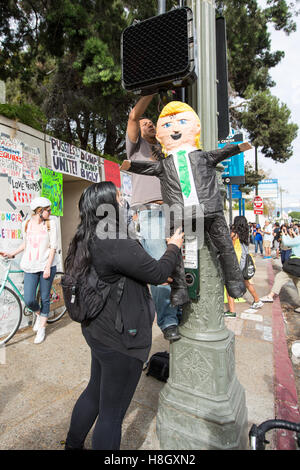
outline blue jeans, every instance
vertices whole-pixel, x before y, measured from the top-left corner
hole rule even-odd
[[[286,250],[281,250],[281,260],[283,266],[284,262],[288,260],[291,254],[292,250],[293,249],[290,249]]]
[[[261,254],[263,254],[263,240],[256,240],[255,238],[255,253],[259,252],[258,251],[258,246],[259,246]]]
[[[40,315],[43,317],[48,317],[50,310],[50,293],[52,285],[53,280],[56,272],[56,266],[52,266],[50,272],[50,276],[47,280],[43,278],[43,271],[34,273],[24,273],[24,299],[26,306],[34,312],[40,311]],[[36,298],[36,293],[38,285],[40,283],[41,307]]]
[[[161,258],[165,252],[167,247],[165,239],[165,219],[163,211],[158,209],[159,210],[144,210],[139,213],[140,234],[141,240],[140,240],[145,250],[152,257],[157,260]],[[171,289],[169,285],[163,286],[162,285],[156,286],[151,285],[151,292],[155,304],[157,316],[157,323],[161,330],[173,325],[178,325],[178,316],[180,313],[179,307],[173,307],[170,303],[170,297]]]

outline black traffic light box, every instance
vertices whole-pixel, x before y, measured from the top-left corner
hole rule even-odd
[[[186,7],[178,8],[134,24],[125,29],[122,34],[121,41],[122,85],[127,91],[140,92],[145,91],[151,93],[187,86],[196,80],[194,53],[193,20],[192,10]]]

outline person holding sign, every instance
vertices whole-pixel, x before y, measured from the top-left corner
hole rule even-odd
[[[44,341],[47,321],[50,310],[50,292],[56,271],[56,252],[58,244],[58,239],[55,220],[50,220],[51,208],[51,201],[43,197],[37,197],[31,201],[30,207],[33,212],[32,217],[23,224],[23,243],[12,253],[2,253],[2,256],[13,258],[19,253],[24,252],[21,261],[20,265],[24,272],[24,297],[27,307],[31,309],[37,316],[33,329],[37,332],[34,343],[38,344]],[[37,287],[40,284],[41,307],[36,298]]]

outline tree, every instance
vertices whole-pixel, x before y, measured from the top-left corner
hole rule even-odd
[[[293,219],[291,220],[295,220],[300,221],[300,212],[296,211],[292,211],[287,215]]]
[[[267,0],[267,7],[263,9],[256,0],[216,0],[217,11],[225,17],[226,21],[228,66],[229,81],[232,89],[238,96],[244,97],[249,85],[253,86],[255,90],[265,90],[274,85],[269,74],[269,69],[276,66],[285,54],[281,51],[271,52],[271,45],[270,34],[268,31],[268,25],[273,24],[276,29],[285,31],[287,35],[296,30],[296,25],[293,19],[293,14],[295,14],[295,10],[292,5],[284,0]]]
[[[38,106],[47,116],[47,131],[64,140],[97,153],[104,152],[124,157],[124,138],[129,109],[136,100],[135,96],[124,91],[121,85],[120,40],[122,31],[136,19],[142,20],[157,14],[157,0],[128,0],[0,0],[0,79],[8,81],[10,90],[18,90],[16,94],[8,93],[14,99],[13,104],[28,104]],[[267,71],[277,65],[283,55],[281,51],[271,52],[270,38],[266,27],[270,22],[288,34],[296,28],[293,19],[294,10],[289,8],[286,0],[268,0],[265,9],[258,7],[256,0],[218,0],[218,7],[223,9],[227,22],[230,84],[234,92],[244,98],[252,83],[254,90],[264,90],[273,84]],[[178,0],[166,0],[167,11],[178,4]],[[158,115],[153,106],[154,119]]]
[[[18,82],[21,90],[20,97],[28,102],[33,102],[42,108],[48,119],[48,132],[53,133],[59,138],[77,144],[84,149],[89,147],[96,151],[100,149],[106,153],[118,154],[124,152],[124,133],[128,109],[133,100],[133,96],[127,94],[121,88],[120,45],[121,32],[128,24],[127,14],[121,1],[94,0],[24,0],[23,1],[0,3],[0,30],[1,38],[0,77],[5,80],[10,79]]]
[[[285,104],[280,103],[279,99],[271,95],[270,90],[251,93],[243,111],[238,112],[238,118],[243,128],[247,129],[251,143],[255,146],[256,150],[259,146],[264,156],[282,163],[288,160],[293,155],[292,142],[297,137],[298,126],[290,122],[291,113]]]
[[[253,188],[257,187],[258,183],[265,178],[265,175],[263,171],[261,171],[257,172],[248,161],[245,164],[245,183],[239,185],[239,188],[242,193],[249,194],[253,189]]]

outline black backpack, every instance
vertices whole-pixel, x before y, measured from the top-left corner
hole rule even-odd
[[[295,277],[300,277],[300,258],[292,255],[284,262],[282,269],[287,273]]]
[[[158,352],[152,355],[148,362],[147,366],[148,370],[146,374],[148,376],[152,376],[161,381],[166,382],[169,376],[169,353],[166,351],[162,352]]]
[[[92,265],[88,274],[83,275],[73,276],[67,273],[62,276],[61,283],[65,304],[70,317],[74,321],[85,324],[93,320],[98,316],[105,306],[114,284],[107,283],[99,278],[95,269]],[[123,276],[118,282],[117,303],[119,303],[122,295],[125,279]]]

